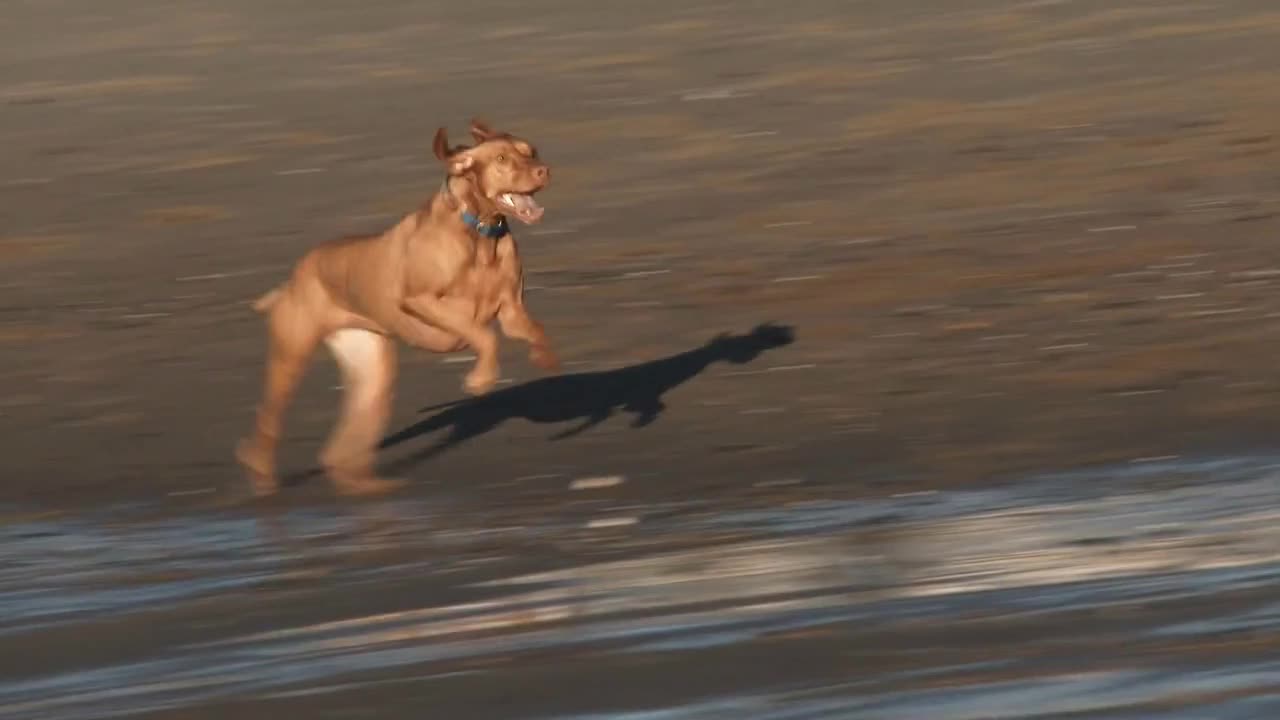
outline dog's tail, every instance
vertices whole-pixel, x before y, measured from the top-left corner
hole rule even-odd
[[[255,300],[252,305],[253,309],[257,312],[261,313],[265,313],[271,309],[279,300],[283,292],[283,286],[277,286]]]

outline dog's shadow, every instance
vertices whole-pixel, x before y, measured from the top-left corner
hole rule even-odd
[[[665,408],[661,396],[694,377],[716,362],[743,364],[751,362],[764,352],[790,344],[794,341],[794,330],[788,326],[762,324],[748,333],[740,335],[721,334],[697,348],[659,359],[608,371],[575,373],[542,378],[479,397],[423,408],[420,412],[438,411],[433,415],[384,439],[379,448],[388,448],[448,428],[448,434],[425,448],[395,462],[398,469],[424,460],[493,430],[508,420],[522,418],[538,423],[577,423],[553,435],[550,439],[559,440],[575,436],[604,422],[620,411],[633,414],[631,427],[639,428],[651,424]]]

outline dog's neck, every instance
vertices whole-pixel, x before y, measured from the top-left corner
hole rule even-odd
[[[504,215],[496,213],[485,216],[473,211],[459,195],[474,194],[474,190],[468,182],[467,193],[455,193],[451,186],[452,176],[446,176],[442,182],[439,193],[448,208],[459,213],[462,223],[475,233],[483,237],[491,239],[498,239],[509,233],[509,226]]]

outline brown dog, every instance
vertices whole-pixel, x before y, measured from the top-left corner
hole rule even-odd
[[[288,281],[258,299],[253,307],[267,316],[269,344],[263,399],[258,409],[255,432],[238,446],[237,457],[249,470],[257,495],[277,491],[274,463],[284,412],[314,350],[322,342],[333,352],[343,377],[344,399],[340,418],[319,458],[339,493],[366,494],[391,490],[400,483],[376,477],[373,456],[390,417],[396,364],[395,338],[431,352],[453,352],[470,346],[477,360],[463,382],[466,391],[477,396],[490,390],[498,379],[497,338],[490,325],[496,316],[504,335],[529,342],[531,361],[549,371],[560,366],[541,325],[530,316],[523,302],[522,268],[505,216],[513,215],[526,224],[538,223],[544,211],[532,196],[547,185],[550,172],[530,143],[473,120],[470,130],[476,145],[449,147],[444,127],[434,135],[434,152],[447,168],[443,186],[420,208],[380,235],[337,240],[315,247],[296,264]]]

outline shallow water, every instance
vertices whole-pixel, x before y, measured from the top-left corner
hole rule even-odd
[[[994,488],[716,512],[678,506],[599,529],[531,508],[522,522],[462,519],[424,498],[258,515],[231,512],[142,521],[123,511],[78,518],[11,519],[0,528],[0,718],[93,718],[196,709],[234,701],[246,717],[292,707],[310,717],[332,716],[370,690],[393,708],[406,687],[429,684],[441,703],[469,707],[468,683],[484,679],[492,690],[527,673],[564,674],[563,693],[549,692],[516,708],[476,709],[474,716],[656,719],[741,717],[764,718],[1260,718],[1280,716],[1280,464],[1269,457],[1143,463],[1036,477]],[[662,686],[664,667],[685,679],[681,691],[586,694],[570,682],[585,655],[592,670],[617,688]],[[698,678],[712,660],[724,670],[743,663],[742,682]],[[778,660],[763,682],[749,680],[757,650]],[[826,658],[820,667],[804,667],[803,658]],[[654,660],[643,677],[633,665]]]

